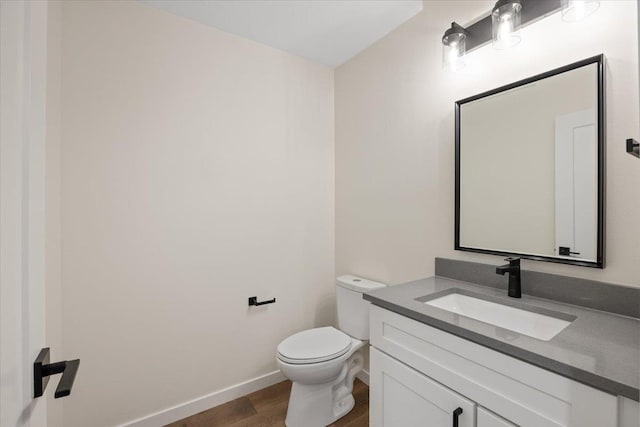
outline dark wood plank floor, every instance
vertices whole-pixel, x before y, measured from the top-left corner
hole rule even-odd
[[[285,381],[253,393],[168,425],[168,427],[283,427],[291,386],[291,381]],[[330,426],[334,427],[369,427],[369,387],[356,378],[353,392],[356,402],[354,409],[348,414]]]

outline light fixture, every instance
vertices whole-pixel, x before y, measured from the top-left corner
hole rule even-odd
[[[451,71],[456,71],[465,66],[465,55],[492,42],[495,49],[505,49],[517,45],[521,40],[520,30],[521,24],[526,26],[535,22],[540,19],[561,11],[563,21],[577,21],[589,15],[598,9],[600,1],[594,0],[498,0],[491,12],[480,19],[463,27],[455,22],[451,23],[451,28],[447,29],[442,38],[443,48],[443,69]]]
[[[467,34],[463,27],[454,22],[453,22],[448,30],[444,34],[442,38],[443,50],[443,69],[450,71],[456,71],[465,67],[464,57],[466,52],[466,42]]]
[[[596,0],[561,0],[562,19],[567,22],[578,22],[590,15],[599,8],[600,2]]]
[[[505,49],[510,48],[518,44],[522,40],[519,32],[521,20],[521,14],[522,6],[520,0],[499,0],[495,5],[492,12],[492,25],[493,47],[497,49]]]

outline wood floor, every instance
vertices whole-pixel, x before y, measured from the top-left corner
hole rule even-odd
[[[168,425],[168,427],[284,427],[284,423],[291,386],[291,381],[285,381],[264,389]],[[369,387],[356,378],[353,393],[357,404],[351,412],[330,426],[334,427],[369,427]]]

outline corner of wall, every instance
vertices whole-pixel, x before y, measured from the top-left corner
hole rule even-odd
[[[54,359],[64,359],[64,352],[62,338],[62,298],[61,275],[61,243],[60,178],[61,104],[61,57],[62,1],[48,1],[47,6],[47,39],[46,124],[46,191],[45,207],[46,211],[45,228],[45,294],[46,344],[51,348]],[[55,400],[51,391],[47,395],[47,427],[63,427],[63,401]]]

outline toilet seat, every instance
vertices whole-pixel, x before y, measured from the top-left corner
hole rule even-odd
[[[277,348],[278,358],[284,362],[292,364],[310,364],[323,362],[337,358],[348,352],[351,346],[352,339],[344,333],[332,327],[322,327],[299,332],[287,338],[280,343]]]

